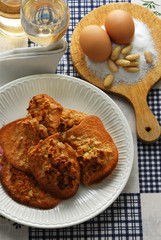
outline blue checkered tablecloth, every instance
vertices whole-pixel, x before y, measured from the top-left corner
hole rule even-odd
[[[137,162],[138,172],[138,192],[132,192],[122,193],[112,205],[102,213],[96,217],[82,224],[68,228],[60,229],[43,229],[29,228],[29,240],[60,239],[60,240],[75,239],[116,239],[120,240],[125,239],[139,240],[140,239],[151,239],[147,237],[147,230],[144,238],[143,229],[145,224],[143,217],[145,217],[144,211],[146,211],[146,207],[144,203],[149,196],[148,194],[157,193],[161,193],[161,138],[156,143],[148,145],[141,142],[137,139],[137,159],[133,159]],[[92,10],[107,3],[126,2],[132,3],[130,1],[94,0],[96,1],[88,0],[69,0],[70,13],[71,15],[69,28],[65,36],[66,39],[69,44],[67,51],[64,55],[59,64],[56,72],[65,74],[76,77],[80,77],[73,66],[70,56],[70,41],[74,28],[82,18]],[[149,92],[148,99],[148,104],[151,110],[156,117],[161,126],[161,89],[153,89]],[[159,236],[156,232],[153,239],[161,240],[161,232]],[[142,1],[143,5],[147,8],[151,1]],[[152,200],[149,204],[153,204]],[[153,7],[151,4],[151,11]]]
[[[59,229],[53,229],[55,230],[49,229],[43,229],[29,228],[29,239],[33,240],[40,239],[38,240],[51,239],[59,239],[63,240],[78,239],[84,240],[85,239],[90,239],[94,240],[99,239],[121,239],[119,240],[126,239],[143,239],[142,228],[141,209],[140,198],[140,194],[121,194],[118,198],[109,208],[99,215],[91,220],[79,225],[74,226],[69,228]]]
[[[156,143],[150,144],[141,143],[137,137],[134,140],[136,146],[134,160],[134,169],[127,188],[125,189],[111,206],[103,212],[94,218],[84,223],[71,227],[59,229],[52,229],[28,228],[16,223],[12,223],[20,234],[17,234],[15,240],[19,239],[24,240],[51,240],[55,239],[66,240],[85,240],[90,239],[95,240],[104,239],[125,240],[140,240],[142,239],[161,240],[161,160],[161,137]],[[73,65],[70,56],[70,42],[74,28],[82,18],[92,10],[100,6],[111,3],[124,2],[130,2],[132,1],[94,0],[68,0],[70,9],[70,22],[68,30],[65,36],[68,43],[68,47],[57,68],[56,73],[64,74],[80,78]],[[161,126],[161,87],[155,88],[151,89],[148,95],[148,104],[151,110],[156,117]],[[131,3],[140,4],[156,12],[155,8],[160,6],[160,13],[161,11],[161,1],[148,1],[138,0]],[[5,238],[1,238],[1,232],[0,235],[0,240],[8,240],[12,239],[11,233],[4,233]],[[28,45],[30,46],[34,44],[29,40]],[[136,133],[133,132],[134,137]],[[133,183],[136,186],[132,186]]]

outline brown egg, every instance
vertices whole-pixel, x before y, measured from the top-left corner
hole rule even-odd
[[[105,20],[105,27],[107,32],[111,38],[113,42],[117,43],[118,44],[127,44],[131,42],[133,38],[135,30],[135,27],[133,19],[129,13],[123,10],[119,10],[120,9],[116,10],[110,11]]]
[[[81,31],[79,41],[80,41],[80,45],[85,55],[86,55],[90,58],[96,61],[104,61],[110,56],[111,52],[111,41],[106,31],[104,30],[100,27],[96,25],[90,25],[86,27]]]

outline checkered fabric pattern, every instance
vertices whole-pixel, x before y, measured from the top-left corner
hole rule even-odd
[[[50,240],[54,239],[67,240],[73,239],[74,240],[83,240],[90,239],[94,240],[101,239],[105,240],[113,239],[122,240],[126,239],[130,240],[139,240],[143,239],[143,231],[141,209],[141,193],[156,193],[161,192],[161,163],[160,159],[161,153],[161,140],[154,144],[150,145],[143,144],[138,140],[137,144],[138,146],[138,157],[139,179],[139,187],[140,191],[137,193],[122,193],[112,205],[102,213],[96,217],[82,224],[67,228],[57,229],[49,229],[29,228],[29,240]],[[65,37],[68,43],[68,47],[57,68],[56,73],[60,73],[76,77],[80,77],[73,66],[70,56],[70,42],[73,31],[78,22],[89,12],[94,9],[105,4],[120,2],[132,2],[128,1],[97,0],[93,1],[85,0],[69,0],[70,14],[71,14],[69,27]],[[157,89],[150,90],[148,97],[148,103],[150,108],[161,125],[161,90]],[[29,45],[30,47],[33,43],[29,41]]]
[[[157,193],[161,192],[161,160],[160,162],[161,156],[161,139],[159,139],[156,143],[148,145],[144,144],[139,141],[138,142],[138,152],[139,172],[140,193]],[[161,125],[161,89],[151,89],[148,96],[148,103],[149,107],[157,119],[159,124]]]
[[[135,239],[139,240],[142,239],[141,211],[140,200],[140,194],[121,194],[115,202],[107,209],[102,213],[96,217],[82,224],[74,226],[69,228],[55,229],[40,229],[30,228],[29,235],[29,239],[37,239],[42,240],[46,239],[51,240],[51,239],[70,240],[85,240],[90,239],[94,240],[101,239],[105,240],[108,239],[117,239],[119,240],[126,239],[130,240]]]

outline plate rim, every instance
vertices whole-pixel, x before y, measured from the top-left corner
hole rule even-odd
[[[9,88],[11,88],[19,83],[23,83],[22,84],[26,81],[33,81],[38,79],[36,78],[53,78],[53,79],[57,77],[67,80],[71,80],[76,82],[80,84],[80,85],[84,85],[90,88],[92,88],[97,92],[110,101],[118,111],[126,125],[130,140],[130,149],[131,157],[129,162],[129,166],[128,170],[129,170],[126,174],[126,180],[123,181],[123,183],[120,188],[116,195],[108,202],[108,207],[106,204],[103,208],[102,206],[97,209],[96,213],[91,214],[88,216],[84,217],[80,217],[76,220],[73,223],[73,220],[69,222],[62,223],[52,224],[48,223],[46,224],[42,223],[42,224],[38,223],[34,223],[26,220],[11,216],[9,213],[5,213],[3,209],[0,209],[0,214],[8,219],[24,225],[32,227],[46,228],[54,228],[52,229],[60,228],[64,228],[69,227],[80,224],[89,220],[97,216],[107,209],[119,196],[128,182],[132,169],[134,157],[134,147],[132,134],[127,120],[119,107],[114,101],[108,94],[103,92],[102,90],[90,83],[76,77],[71,76],[62,74],[37,74],[35,75],[31,75],[20,78],[17,79],[6,84],[1,87],[0,88],[0,94],[5,91]]]

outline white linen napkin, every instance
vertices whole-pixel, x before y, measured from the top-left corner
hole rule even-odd
[[[17,48],[3,52],[0,53],[0,87],[5,84],[9,82],[18,78],[30,75],[36,74],[51,73],[55,73],[57,66],[67,47],[67,43],[65,39],[63,38],[56,43],[52,45],[46,46],[41,46],[25,48]]]

